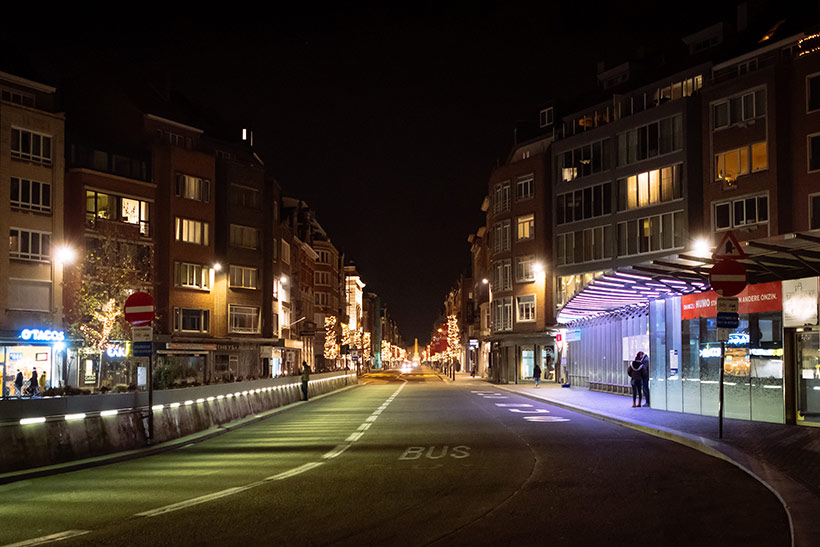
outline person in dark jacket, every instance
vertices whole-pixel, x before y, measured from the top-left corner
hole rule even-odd
[[[642,398],[643,371],[644,369],[642,361],[640,359],[641,355],[638,354],[628,367],[628,374],[631,379],[633,402],[632,408],[641,406]]]
[[[540,381],[542,373],[542,371],[539,365],[535,363],[534,367],[533,378],[534,376],[535,387],[538,388],[539,386]]]
[[[308,400],[308,384],[309,382],[311,369],[307,363],[303,361],[303,371],[301,376],[302,386],[301,386],[303,394],[303,400],[306,401]]]
[[[24,380],[23,371],[18,371],[14,382],[15,390],[16,388],[18,398],[22,398],[22,391]]]
[[[33,368],[30,380],[30,388],[32,397],[38,394],[38,376],[36,368]]]
[[[644,406],[649,407],[650,405],[650,395],[649,385],[650,369],[649,356],[644,352],[639,352],[639,353],[643,367],[643,371],[642,388],[644,396],[645,401]]]

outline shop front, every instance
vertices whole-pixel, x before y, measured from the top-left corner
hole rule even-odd
[[[783,281],[783,317],[787,346],[791,346],[794,357],[795,389],[794,418],[796,423],[801,425],[820,426],[820,327],[818,327],[818,295],[820,282],[817,277]]]
[[[22,372],[24,380],[27,383],[36,369],[38,377],[45,372],[46,377],[45,384],[47,388],[62,382],[62,373],[65,360],[66,338],[64,331],[56,330],[46,327],[33,327],[14,331],[0,331],[0,368],[2,372],[2,397],[10,397],[18,395],[14,383],[18,372]]]
[[[740,325],[730,333],[726,342],[723,368],[724,376],[724,416],[731,418],[778,423],[785,423],[786,393],[784,355],[784,337],[781,281],[746,286],[748,287],[738,295]],[[653,367],[660,363],[662,375],[652,390],[652,407],[713,416],[718,414],[720,381],[721,343],[718,339],[716,312],[717,293],[709,292],[681,296],[681,348],[671,347],[664,359],[651,360]],[[668,299],[657,305],[670,305],[674,299]]]

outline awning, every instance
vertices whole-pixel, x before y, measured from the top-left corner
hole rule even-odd
[[[597,277],[575,294],[559,312],[557,322],[565,324],[610,313],[645,307],[649,301],[680,295],[710,290],[709,275],[712,266],[719,261],[708,256],[701,256],[691,251],[659,258],[608,271]],[[785,234],[740,243],[746,257],[738,260],[746,266],[749,283],[754,284],[780,280],[820,276],[820,229],[806,232]]]

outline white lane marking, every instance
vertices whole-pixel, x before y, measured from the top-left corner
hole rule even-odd
[[[257,481],[257,482],[238,487],[235,487],[180,502],[155,509],[135,514],[136,517],[152,517],[211,501],[235,494],[263,484],[263,481]]]
[[[551,412],[545,409],[525,409],[511,408],[506,410],[514,413],[529,414],[543,414]]]
[[[534,406],[532,404],[518,403],[495,403],[496,406],[504,408],[513,407],[530,407]]]
[[[377,414],[373,414],[367,418],[366,421],[368,422],[372,422],[379,418]]]
[[[336,457],[340,455],[348,448],[353,445],[350,443],[346,443],[337,446],[332,450],[328,452],[321,457],[324,459],[331,459]]]
[[[525,416],[524,419],[531,422],[567,422],[571,419],[555,416],[546,416],[540,415],[542,416]]]
[[[307,463],[295,468],[247,485],[228,489],[147,511],[136,514],[135,517],[152,517],[214,500],[241,492],[263,484],[268,481],[281,480],[292,477],[313,469],[324,464],[324,461]],[[339,445],[321,457],[325,460],[335,458],[343,453],[353,442],[357,441],[372,424],[371,418],[375,419],[389,403],[404,387],[406,383],[400,386],[388,400],[363,423],[359,426],[358,430],[347,437],[346,444]],[[47,541],[55,541],[59,539]]]
[[[315,468],[323,464],[325,462],[310,462],[296,468],[278,474],[265,479],[266,481],[281,480],[292,477]]]
[[[16,547],[33,546],[62,540],[86,534],[90,532],[86,530],[68,530],[66,531],[57,533],[11,544],[6,545],[5,547]]]

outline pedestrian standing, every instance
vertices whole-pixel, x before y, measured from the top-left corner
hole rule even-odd
[[[45,392],[46,388],[46,372],[44,371],[40,374],[39,379],[39,390],[41,394]]]
[[[302,386],[303,400],[306,401],[308,400],[308,387],[310,376],[311,369],[307,363],[303,360],[303,371],[301,376]]]
[[[643,367],[642,389],[643,391],[645,401],[644,406],[649,407],[650,405],[650,392],[649,385],[650,371],[650,367],[649,356],[644,352],[640,352],[641,356],[642,354],[641,360]]]
[[[631,383],[633,400],[633,408],[641,406],[642,396],[643,370],[643,364],[641,361],[641,354],[636,355],[636,359],[632,361],[628,367],[628,374],[631,379]]]
[[[38,376],[36,368],[33,368],[31,377],[30,378],[30,388],[32,397],[38,394]]]
[[[533,374],[535,385],[535,387],[538,388],[540,382],[542,371],[539,365],[535,363],[534,368]]]
[[[14,385],[17,392],[17,397],[20,398],[22,397],[22,390],[24,379],[23,372],[18,370],[17,374],[15,378]]]

